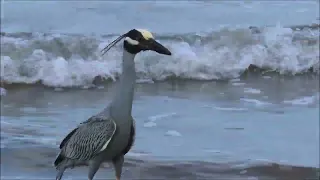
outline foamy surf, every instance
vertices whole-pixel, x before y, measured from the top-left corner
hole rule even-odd
[[[5,96],[7,92],[6,93],[6,89],[0,87],[0,96]]]
[[[136,60],[136,66],[139,83],[159,81],[171,78],[202,80],[229,79],[239,78],[252,65],[258,68],[280,73],[294,75],[309,72],[319,74],[319,31],[308,28],[300,30],[292,30],[292,28],[286,28],[279,26],[256,29],[232,29],[224,28],[220,30],[200,35],[197,33],[169,35],[156,35],[156,38],[172,50],[173,56],[167,57],[148,52],[140,55]],[[118,45],[102,58],[100,54],[100,49],[118,35],[94,36],[55,34],[27,33],[1,33],[1,81],[8,84],[13,83],[33,84],[38,83],[51,87],[90,87],[106,80],[116,80],[121,72],[121,60],[122,43]]]
[[[293,105],[299,105],[301,106],[306,105],[310,105],[314,104],[319,103],[319,94],[318,94],[311,96],[307,96],[293,99],[289,100],[284,100],[283,103]]]

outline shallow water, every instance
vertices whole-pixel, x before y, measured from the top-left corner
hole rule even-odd
[[[111,101],[121,70],[121,43],[101,58],[100,49],[122,33],[137,27],[151,30],[157,39],[173,52],[173,57],[161,56],[148,52],[138,55],[136,61],[137,81],[133,112],[137,128],[136,142],[126,159],[124,179],[285,179],[298,180],[310,178],[316,179],[319,175],[319,23],[318,1],[298,2],[266,2],[262,1],[228,2],[199,1],[195,2],[60,2],[5,2],[2,7],[1,48],[1,179],[53,179],[55,172],[52,163],[58,151],[58,145],[63,137],[78,124],[104,108]],[[87,170],[82,168],[76,168],[65,173],[65,179],[85,179]],[[106,165],[97,173],[97,179],[113,178],[113,170]]]
[[[282,78],[277,75],[267,79],[247,78],[230,81],[210,82],[174,81],[152,84],[138,84],[134,105],[133,115],[136,120],[137,132],[136,143],[132,151],[128,156],[133,162],[132,168],[128,167],[131,173],[141,173],[146,177],[158,177],[136,169],[141,166],[141,160],[156,166],[163,164],[170,168],[169,162],[175,163],[179,166],[184,163],[199,162],[193,166],[201,171],[213,165],[215,169],[208,177],[220,176],[218,168],[226,168],[226,177],[238,177],[239,173],[252,165],[253,171],[260,176],[272,176],[273,170],[269,174],[256,172],[254,167],[266,164],[262,169],[269,167],[271,163],[300,167],[319,167],[319,105],[318,78],[304,76],[293,78]],[[48,166],[43,171],[44,176],[54,173],[48,164],[53,159],[59,143],[65,134],[74,128],[75,124],[79,123],[100,110],[108,103],[114,90],[114,85],[107,84],[97,89],[76,89],[56,90],[39,86],[31,86],[11,87],[6,96],[2,97],[1,142],[5,154],[9,153],[6,158],[13,156],[25,156],[21,153],[14,153],[23,147],[27,152],[40,151],[42,158],[32,163],[35,167],[38,163]],[[24,167],[26,162],[21,158],[17,163]],[[308,85],[307,89],[298,89],[294,87],[302,87]],[[215,164],[201,164],[201,162],[210,162]],[[311,171],[305,174],[312,175]],[[281,84],[281,79],[286,79]],[[236,169],[239,165],[242,169]],[[9,171],[4,171],[10,175]],[[35,157],[39,154],[35,153]]]

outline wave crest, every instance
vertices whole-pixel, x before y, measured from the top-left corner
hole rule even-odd
[[[174,56],[160,56],[155,53],[147,52],[139,54],[136,59],[136,68],[139,80],[162,80],[170,78],[205,80],[226,79],[240,77],[244,72],[251,71],[252,67],[264,70],[293,75],[304,73],[314,73],[319,74],[319,25],[315,27],[297,28],[286,28],[279,26],[274,27],[239,29],[231,29],[225,28],[209,33],[199,33],[163,35],[158,35],[157,39],[170,48]],[[118,35],[90,36],[62,34],[18,33],[1,33],[1,81],[5,83],[24,83],[29,84],[40,83],[47,86],[57,87],[85,86],[94,84],[98,79],[107,80],[115,80],[121,73],[122,42],[101,58],[99,50]]]

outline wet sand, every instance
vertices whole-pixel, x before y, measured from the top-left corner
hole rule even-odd
[[[146,160],[136,157],[127,156],[125,164],[125,169],[123,173],[123,179],[186,179],[190,180],[199,179],[255,179],[267,180],[272,179],[283,180],[287,179],[294,180],[316,180],[319,174],[319,169],[307,167],[295,167],[287,165],[281,165],[273,163],[265,163],[248,165],[248,162],[235,162],[220,164],[209,162],[199,162],[195,161],[185,162],[166,161]],[[34,178],[39,179],[43,178],[48,179],[54,179],[55,171],[51,164],[57,152],[52,149],[39,146],[36,146],[31,148],[17,149],[2,149],[1,154],[1,179],[11,179],[8,177],[16,177],[21,174],[26,179]],[[67,170],[65,173],[65,179],[69,176],[75,179],[86,179],[86,175],[87,169],[84,167]],[[96,179],[100,179],[113,178],[113,168],[108,164],[104,164],[97,173]],[[24,176],[23,174],[28,174],[28,176]],[[8,166],[16,168],[8,168]]]

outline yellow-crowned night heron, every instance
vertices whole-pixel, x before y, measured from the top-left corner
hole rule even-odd
[[[136,54],[142,51],[150,50],[155,51],[161,54],[171,55],[170,51],[155,40],[150,32],[146,30],[136,29],[132,29],[112,42],[102,50],[102,55],[118,42],[124,38],[122,64],[122,75],[121,75],[118,89],[115,94],[113,101],[101,112],[93,116],[87,120],[81,123],[64,138],[60,145],[60,152],[55,161],[54,164],[57,170],[56,180],[60,180],[62,177],[64,172],[67,168],[71,168],[79,166],[89,166],[88,179],[92,180],[94,176],[103,162],[112,162],[114,166],[116,179],[120,180],[124,160],[124,156],[131,148],[134,142],[135,136],[135,124],[131,114],[132,110],[132,106],[136,76],[134,59]]]

